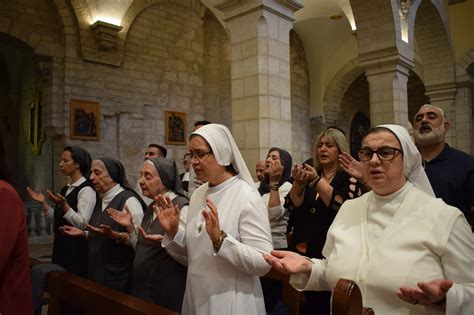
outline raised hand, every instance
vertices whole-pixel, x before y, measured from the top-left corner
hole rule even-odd
[[[44,194],[39,191],[35,191],[29,187],[26,188],[28,195],[29,193],[30,198],[31,198],[39,203],[41,203],[42,204],[46,202],[46,198],[45,198]]]
[[[206,202],[207,207],[209,207],[210,211],[209,213],[206,209],[202,209],[202,214],[206,222],[206,228],[207,232],[211,239],[213,243],[217,243],[219,241],[220,233],[219,221],[218,217],[218,213],[216,205],[208,198],[207,197]]]
[[[308,180],[308,175],[303,166],[301,165],[295,164],[292,169],[292,176],[294,179],[294,181],[302,186],[306,185],[306,184]]]
[[[58,228],[63,235],[65,235],[73,237],[84,237],[85,233],[84,231],[76,227],[74,227],[65,225]]]
[[[271,255],[267,254],[263,254],[264,259],[275,269],[280,272],[287,274],[303,273],[309,276],[311,273],[312,267],[312,263],[309,259],[294,252],[288,251],[283,251],[275,250],[271,252]]]
[[[283,168],[280,161],[278,160],[271,160],[271,161],[266,163],[268,163],[267,169],[264,171],[269,175],[270,183],[277,183],[281,180],[280,179],[283,174]]]
[[[120,211],[112,208],[109,208],[106,210],[110,217],[117,223],[126,228],[128,233],[131,233],[133,230],[133,225],[132,216],[129,209],[127,205],[124,206],[124,211]]]
[[[47,190],[48,196],[51,201],[57,204],[63,205],[63,204],[67,203],[66,198],[60,194],[59,193],[55,193],[49,190]]]
[[[101,236],[114,240],[117,238],[117,232],[114,232],[111,228],[110,226],[102,224],[98,227],[95,227],[91,225],[87,224],[86,225],[86,229],[91,232],[97,235]]]
[[[163,235],[159,234],[147,234],[143,228],[142,227],[138,227],[140,235],[144,238],[144,239],[147,244],[159,246],[160,245],[163,238]]]
[[[365,182],[364,178],[363,169],[362,163],[353,158],[350,154],[344,152],[340,154],[339,155],[338,160],[340,165],[346,173],[361,182]]]
[[[165,197],[161,194],[155,197],[155,206],[153,206],[153,210],[157,217],[161,225],[170,238],[173,239],[176,234],[178,230],[179,224],[180,212],[178,206],[173,204],[169,197]]]
[[[411,304],[429,305],[433,304],[437,305],[442,308],[445,304],[446,295],[450,288],[452,287],[453,283],[450,279],[437,279],[427,282],[418,282],[416,288],[411,288],[406,286],[402,286],[395,292],[398,297],[402,300]]]
[[[306,174],[308,181],[310,181],[314,179],[318,176],[318,174],[315,168],[311,166],[310,165],[305,163],[303,166],[306,173]]]

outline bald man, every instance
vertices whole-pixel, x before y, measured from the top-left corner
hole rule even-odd
[[[413,134],[417,146],[422,156],[424,167],[436,196],[443,199],[448,204],[454,206],[460,209],[471,223],[474,223],[474,216],[471,209],[474,205],[474,157],[461,151],[451,148],[445,141],[445,136],[449,129],[449,123],[446,119],[444,112],[441,108],[431,105],[426,104],[419,109],[414,119],[414,127]]]

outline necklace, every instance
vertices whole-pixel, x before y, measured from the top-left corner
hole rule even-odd
[[[337,170],[329,176],[326,176],[326,175],[324,171],[322,172],[323,176],[327,181],[329,183],[330,183],[337,173]]]

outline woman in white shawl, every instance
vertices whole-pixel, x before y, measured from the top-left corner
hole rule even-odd
[[[275,251],[265,257],[276,269],[292,274],[291,282],[294,287],[301,290],[333,290],[339,278],[353,279],[360,287],[364,305],[373,308],[376,314],[464,314],[471,314],[474,307],[474,240],[469,225],[461,211],[444,203],[441,199],[436,199],[421,164],[421,157],[405,128],[395,125],[381,125],[369,131],[363,141],[359,156],[364,168],[364,175],[373,190],[356,199],[344,203],[329,230],[323,253],[325,260],[309,260],[295,253]]]
[[[189,147],[192,165],[198,179],[207,183],[199,187],[193,194],[191,198],[185,227],[179,225],[179,210],[171,204],[170,198],[158,197],[158,218],[166,233],[161,244],[168,250],[188,257],[188,269],[185,294],[183,303],[182,314],[265,314],[264,302],[259,278],[268,272],[270,267],[262,257],[262,253],[268,253],[273,249],[266,207],[261,200],[259,193],[255,190],[251,176],[232,136],[224,125],[210,124],[200,128],[191,134]]]

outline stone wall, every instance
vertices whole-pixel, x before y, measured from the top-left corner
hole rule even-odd
[[[292,144],[289,144],[285,149],[291,150],[294,163],[301,163],[311,156],[312,144],[310,124],[309,101],[309,73],[303,43],[295,31],[290,31],[290,58],[291,80],[291,104],[292,126]]]
[[[231,72],[230,49],[230,41],[229,36],[217,19],[207,9],[203,19],[204,39],[204,90],[203,101],[205,113],[205,118],[210,121],[226,125],[231,130],[232,126],[231,91]]]

